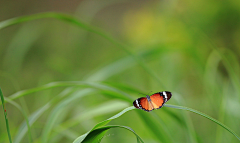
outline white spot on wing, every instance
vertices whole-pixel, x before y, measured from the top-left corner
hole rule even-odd
[[[137,98],[136,103],[136,104],[139,109],[139,105],[138,100]]]
[[[167,101],[167,94],[164,90],[163,93],[163,94],[165,102]]]
[[[163,91],[164,98],[167,98],[167,95],[165,91]]]

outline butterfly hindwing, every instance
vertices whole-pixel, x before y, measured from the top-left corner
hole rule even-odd
[[[153,108],[149,102],[148,101],[146,97],[141,97],[143,98],[139,98],[134,101],[133,104],[136,108],[144,110],[149,112],[149,111],[153,110]]]

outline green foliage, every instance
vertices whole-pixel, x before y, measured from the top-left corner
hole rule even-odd
[[[164,106],[169,107],[179,109],[185,110],[195,113],[204,117],[212,121],[221,126],[232,134],[239,140],[240,140],[240,137],[233,131],[228,127],[222,123],[215,119],[203,113],[193,109],[181,106],[171,105],[167,105],[167,104]]]
[[[8,120],[7,115],[7,111],[5,107],[5,102],[2,92],[1,87],[0,90],[0,95],[3,109],[5,120],[7,130],[9,141],[11,143],[12,143],[11,135],[10,132]]]
[[[45,142],[112,142],[116,141],[123,142],[138,142],[159,142],[165,143],[186,142],[196,143],[205,142],[239,142],[239,117],[238,109],[240,109],[239,98],[239,70],[239,56],[237,48],[219,48],[218,44],[229,43],[230,36],[237,46],[239,37],[239,30],[233,30],[226,39],[219,34],[213,35],[215,29],[209,28],[228,24],[224,22],[217,24],[214,20],[221,20],[218,15],[222,9],[227,11],[233,8],[207,2],[214,8],[210,10],[205,10],[203,14],[199,14],[200,8],[190,4],[185,10],[178,5],[180,15],[186,18],[172,14],[174,5],[167,2],[171,7],[164,7],[165,12],[160,11],[156,4],[137,10],[126,11],[122,17],[122,23],[112,29],[108,26],[104,27],[98,21],[84,22],[70,15],[52,12],[21,16],[0,22],[0,31],[8,33],[14,25],[20,27],[18,32],[12,34],[13,38],[6,50],[0,49],[3,53],[1,57],[0,82],[4,95],[0,93],[4,114],[4,119],[0,117],[0,122],[5,124],[0,124],[0,142],[11,142],[11,134],[14,143],[27,142],[33,143]],[[173,96],[169,102],[176,105],[167,104],[162,108],[148,113],[141,110],[127,111],[133,110],[132,102],[141,95],[136,94],[141,93],[157,92],[165,90],[171,91]],[[124,28],[120,30],[124,36],[119,36],[122,42],[108,33],[120,27]],[[187,110],[207,118],[212,122],[186,112]],[[109,6],[109,3],[102,4],[96,9],[101,10]],[[106,136],[110,132],[114,132],[114,136]],[[191,22],[192,17],[197,17],[196,21]],[[208,21],[207,25],[202,21]],[[9,123],[6,110],[8,111]],[[231,26],[238,29],[236,25]],[[111,121],[111,125],[106,125]]]
[[[79,143],[83,142],[87,143],[94,142],[101,142],[101,141],[105,134],[107,130],[112,129],[110,128],[115,128],[117,127],[126,129],[132,132],[136,135],[138,143],[143,143],[142,139],[129,127],[117,125],[111,126],[104,126],[112,120],[119,117],[126,112],[131,110],[136,108],[132,106],[125,109],[123,111],[108,119],[99,123],[92,128],[89,132],[77,138],[73,143]],[[103,126],[105,127],[102,127]]]

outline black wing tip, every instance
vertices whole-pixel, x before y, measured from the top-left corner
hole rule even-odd
[[[135,99],[133,102],[133,105],[134,107],[139,109],[139,107],[138,107]],[[137,100],[138,100],[138,99],[137,98]]]
[[[170,100],[171,96],[172,98],[172,93],[168,91],[165,91],[167,95],[167,100]]]
[[[162,95],[163,93],[164,92],[167,94],[167,101],[171,99],[172,95],[173,94],[169,91],[161,91],[163,92],[157,92]]]

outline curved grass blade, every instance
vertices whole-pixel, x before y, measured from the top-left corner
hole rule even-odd
[[[110,122],[110,121],[119,117],[128,111],[135,109],[137,109],[133,106],[132,106],[130,107],[129,107],[125,109],[117,114],[108,119],[97,124],[93,127],[90,131],[74,140],[74,142],[72,143],[79,143],[83,142],[88,135],[94,130],[101,127],[102,126],[103,126]]]
[[[127,94],[123,92],[109,86],[99,83],[88,82],[74,81],[70,81],[68,82],[52,82],[50,83],[39,87],[26,90],[24,90],[17,92],[9,97],[8,99],[11,100],[17,99],[23,96],[25,96],[32,93],[36,93],[36,92],[45,90],[60,87],[71,87],[69,86],[76,87],[90,87],[101,90],[105,91],[109,91],[111,92],[111,96],[113,97],[127,101],[132,101],[132,97]]]
[[[47,103],[30,115],[28,121],[29,119],[29,126],[31,127],[40,116],[53,105],[56,101],[61,99],[62,97],[67,95],[75,91],[71,88],[67,88],[59,94],[53,99]],[[23,138],[25,135],[27,131],[28,126],[25,120],[25,122],[22,123],[18,130],[17,134],[16,134],[13,142],[16,143],[20,143]],[[13,101],[9,101],[9,103],[11,102]]]
[[[103,67],[102,67],[94,72],[89,74],[88,76],[87,74],[85,81],[102,81],[112,76],[120,73],[126,70],[127,69],[132,67],[136,65],[136,62],[129,56],[125,56],[127,57],[122,58],[111,63]]]
[[[108,94],[115,98],[117,98],[122,99],[126,101],[127,99],[129,102],[130,98],[128,95],[114,88],[100,84],[88,82],[78,82],[72,81],[74,82],[55,82],[47,84],[43,86],[26,90],[20,91],[10,96],[8,101],[19,98],[26,95],[40,91],[49,89],[59,87],[71,86],[78,87],[92,87],[103,91],[104,93],[107,92],[111,91],[111,94]],[[30,124],[34,124],[32,123],[35,122],[36,118],[40,117],[38,115],[43,113],[46,110],[40,111],[42,112],[36,112],[37,116],[34,115],[34,117]],[[24,129],[24,132],[22,132],[18,134],[20,139],[23,137],[27,130],[26,129],[26,125],[22,125],[23,128],[20,129]],[[46,107],[49,108],[49,105]],[[123,96],[124,95],[126,96]]]
[[[197,31],[195,31],[199,34],[197,35],[201,34],[201,38],[205,41],[209,43],[211,48],[220,56],[226,69],[229,74],[230,78],[234,84],[233,85],[238,93],[235,95],[239,95],[240,91],[239,87],[240,85],[240,84],[237,72],[235,71],[235,67],[239,67],[238,61],[236,60],[231,60],[231,62],[226,54],[226,52],[232,56],[232,57],[230,58],[235,57],[233,58],[236,59],[235,56],[236,57],[232,52],[232,51],[226,48],[223,50],[225,50],[223,53],[222,49],[218,48],[220,47],[216,45],[217,44],[213,42],[214,40],[209,37],[206,33],[201,30],[201,28],[197,28],[195,27]]]
[[[28,139],[30,143],[33,142],[32,139],[31,126],[30,128],[29,120],[27,116],[27,113],[26,112],[20,105],[13,101],[9,100],[7,99],[9,98],[5,98],[5,100],[9,102],[9,103],[13,105],[21,112],[22,112],[23,115],[25,119],[25,124],[26,122],[25,126],[26,126],[24,135],[28,130]],[[16,135],[13,141],[13,143],[17,143],[15,141],[17,140],[16,137]]]
[[[75,18],[69,15],[58,13],[50,12],[46,12],[48,13],[41,13],[25,16],[18,17],[7,20],[0,22],[0,29],[2,29],[12,25],[19,24],[21,23],[30,21],[39,19],[48,18],[54,18],[62,20],[79,26],[86,30],[90,31],[94,28],[89,28],[91,27],[81,22]]]
[[[167,140],[169,139],[167,135],[165,135],[165,132],[166,128],[164,128],[160,125],[161,126],[156,126],[156,124],[151,124],[157,121],[155,120],[154,119],[154,118],[150,116],[148,116],[144,115],[148,113],[143,112],[140,110],[141,111],[137,112],[148,128],[149,128],[148,131],[151,132],[152,135],[157,139],[158,139],[158,141],[159,143],[172,142],[171,140]],[[134,105],[133,107],[135,108]]]
[[[54,123],[60,114],[61,113],[62,113],[61,111],[65,109],[66,105],[68,105],[68,104],[81,96],[81,94],[86,95],[89,91],[93,91],[89,89],[85,91],[87,92],[83,92],[86,90],[82,90],[76,94],[77,95],[72,96],[66,100],[65,100],[56,106],[53,111],[52,111],[50,116],[47,122],[43,132],[42,138],[42,142],[47,142],[50,134],[53,127]],[[98,89],[105,90],[103,91],[104,93],[107,92],[112,91],[110,95],[114,96],[112,95],[116,94],[123,95],[125,94],[118,90],[104,85],[93,83],[84,83],[88,85],[89,85]],[[118,98],[122,99],[119,97],[118,97]]]
[[[117,100],[111,100],[93,107],[89,109],[88,109],[74,117],[75,118],[70,118],[70,119],[58,125],[54,130],[59,133],[60,132],[65,130],[71,127],[75,126],[80,123],[79,122],[90,119],[96,117],[109,114],[112,113],[114,113],[127,107],[128,107],[129,104],[126,102],[121,101]]]
[[[36,41],[36,40],[40,38],[41,34],[42,32],[43,34],[43,28],[45,28],[38,25],[33,25],[30,23],[31,24],[26,24],[22,25],[16,33],[11,39],[12,39],[9,45],[6,49],[6,51],[3,57],[3,61],[2,68],[4,69],[8,69],[8,72],[13,74],[13,75],[19,72],[24,62],[24,59],[27,53],[30,49],[34,47],[33,45]],[[16,89],[19,89],[19,85],[18,88]]]
[[[1,88],[0,89],[0,95],[3,108],[4,114],[6,125],[7,130],[8,134],[9,142],[12,143],[12,141],[10,131],[8,122],[7,113],[5,106],[5,103]]]
[[[61,134],[65,136],[70,140],[73,140],[77,138],[78,136],[78,134],[74,133],[69,130],[71,127],[76,126],[81,122],[84,121],[100,116],[107,115],[118,112],[118,111],[128,107],[130,105],[126,102],[117,100],[112,100],[106,102],[90,108],[90,109],[85,110],[74,117],[58,125],[53,129],[54,133],[50,138],[51,138],[50,143],[52,139],[52,138],[56,138]],[[62,137],[61,138],[59,137],[60,138],[56,141],[56,139],[54,142],[59,142]],[[67,135],[66,133],[67,130]]]
[[[226,104],[228,93],[229,95],[229,81],[227,82],[225,82],[223,88],[224,86],[223,91],[223,96],[221,100],[222,100],[220,104],[219,114],[218,119],[222,121],[223,123],[224,121],[224,117],[226,113],[226,105],[228,104]],[[216,141],[215,141],[216,143],[221,142],[221,141],[223,138],[223,133],[222,133],[223,131],[219,129],[221,129],[218,125],[218,128],[216,130]]]
[[[186,137],[187,138],[189,138],[189,141],[192,143],[199,143],[199,140],[196,132],[194,128],[192,120],[189,114],[189,112],[181,111],[183,112],[179,112],[179,114],[181,117],[176,120],[179,120],[180,118],[181,122],[182,123],[178,122],[182,125],[185,126],[187,130]],[[179,105],[184,105],[185,103],[185,101],[182,95],[177,93],[175,93],[176,97],[176,101],[178,104]],[[165,110],[172,111],[168,108],[162,108]],[[176,115],[177,115],[176,113],[172,112],[175,116]],[[168,114],[171,113],[171,112],[166,113]]]
[[[27,131],[27,127],[30,126],[32,126],[39,117],[50,107],[50,104],[49,103],[45,105],[36,111],[30,116],[29,117],[29,125],[26,124],[26,122],[23,122],[20,127],[17,133],[17,134],[14,139],[14,143],[18,143],[21,142],[21,141],[25,135]]]
[[[98,128],[90,132],[82,142],[83,143],[100,143],[104,136],[107,131],[112,128],[116,128],[117,127],[126,129],[130,131],[135,134],[135,135],[137,138],[137,142],[140,143],[144,143],[142,139],[134,132],[134,130],[129,127],[125,126],[116,125],[112,125],[110,126],[106,126]]]
[[[167,107],[179,109],[185,110],[195,113],[204,117],[214,122],[222,127],[232,134],[239,140],[240,140],[240,137],[233,131],[228,127],[222,123],[215,119],[199,111],[186,107],[173,105],[167,104],[163,105],[166,107]]]
[[[158,82],[161,86],[161,87],[165,87],[165,84],[163,84],[164,82],[159,78],[157,74],[153,72],[150,68],[148,68],[141,58],[128,50],[129,48],[129,47],[119,42],[110,36],[106,33],[97,28],[84,23],[77,19],[69,15],[59,13],[55,13],[52,12],[48,13],[42,13],[19,17],[7,20],[0,22],[0,29],[2,29],[12,25],[17,24],[24,22],[30,21],[38,19],[47,18],[55,18],[64,21],[69,22],[69,23],[77,26],[83,28],[83,29],[98,35],[102,37],[118,47],[120,49],[124,51],[132,57],[144,70]]]
[[[50,135],[52,129],[54,125],[54,124],[58,118],[61,113],[62,115],[62,111],[67,108],[65,107],[71,103],[71,102],[76,100],[77,99],[82,97],[92,92],[94,90],[90,89],[83,89],[85,90],[78,91],[68,98],[69,99],[64,100],[57,105],[50,114],[45,126],[44,125],[42,137],[42,142],[46,143],[48,142],[48,138]]]

